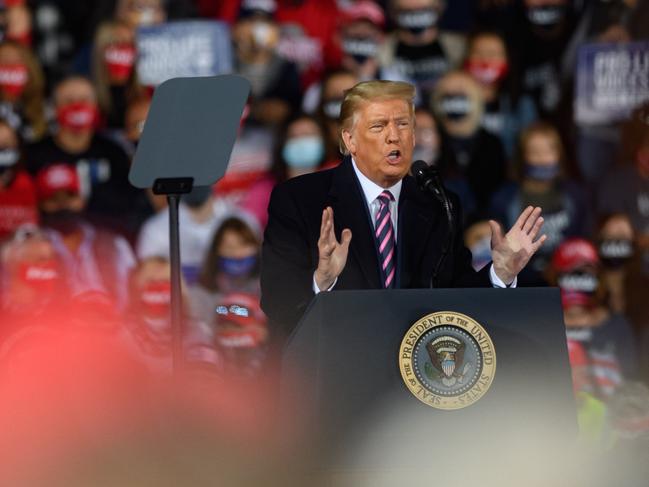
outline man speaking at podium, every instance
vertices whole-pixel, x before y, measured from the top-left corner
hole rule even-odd
[[[414,87],[408,83],[385,81],[361,82],[347,92],[342,103],[340,145],[346,157],[337,168],[295,178],[276,186],[268,207],[269,217],[264,239],[261,270],[262,308],[273,322],[283,327],[285,333],[292,331],[316,293],[332,290],[410,288],[429,288],[450,229],[442,205],[432,196],[420,190],[414,178],[409,174],[415,142]],[[436,287],[511,287],[516,285],[516,277],[545,240],[545,234],[536,239],[543,223],[540,208],[527,207],[506,236],[496,222],[490,222],[492,233],[492,263],[476,273],[471,266],[471,253],[463,246],[461,232],[456,232],[448,255],[437,274]],[[458,208],[457,197],[453,207]]]

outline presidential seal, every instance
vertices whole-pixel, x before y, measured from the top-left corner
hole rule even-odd
[[[408,330],[402,341],[399,352],[399,365],[402,377],[406,386],[415,397],[427,405],[438,409],[453,410],[467,407],[480,399],[491,386],[496,370],[496,355],[493,342],[483,327],[473,319],[463,314],[448,311],[430,314],[421,318]]]

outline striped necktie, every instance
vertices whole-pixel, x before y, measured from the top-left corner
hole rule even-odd
[[[390,206],[390,202],[395,200],[390,191],[384,190],[377,198],[380,205],[376,218],[375,227],[375,236],[377,243],[379,252],[382,278],[384,288],[390,288],[394,287],[395,270],[395,248],[394,233],[391,216]]]

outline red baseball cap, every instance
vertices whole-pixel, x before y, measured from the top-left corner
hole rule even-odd
[[[37,173],[36,180],[36,187],[39,200],[44,200],[50,198],[59,191],[65,191],[77,195],[80,193],[80,180],[75,168],[69,164],[61,163],[57,163],[48,166],[42,169]]]
[[[341,24],[344,25],[355,21],[366,20],[382,28],[385,26],[385,15],[383,9],[373,1],[369,0],[362,0],[353,3],[348,7],[342,10]]]
[[[568,272],[575,269],[586,266],[598,266],[599,260],[597,250],[593,244],[587,240],[579,238],[573,238],[565,241],[555,250],[552,260],[552,265],[557,272]]]

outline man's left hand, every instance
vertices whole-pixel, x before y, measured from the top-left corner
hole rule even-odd
[[[489,221],[492,234],[491,241],[493,265],[495,273],[508,286],[522,270],[534,254],[548,238],[545,234],[536,239],[544,221],[541,215],[541,208],[529,206],[522,213],[514,225],[507,234],[503,235],[503,231],[498,223],[492,220]]]

